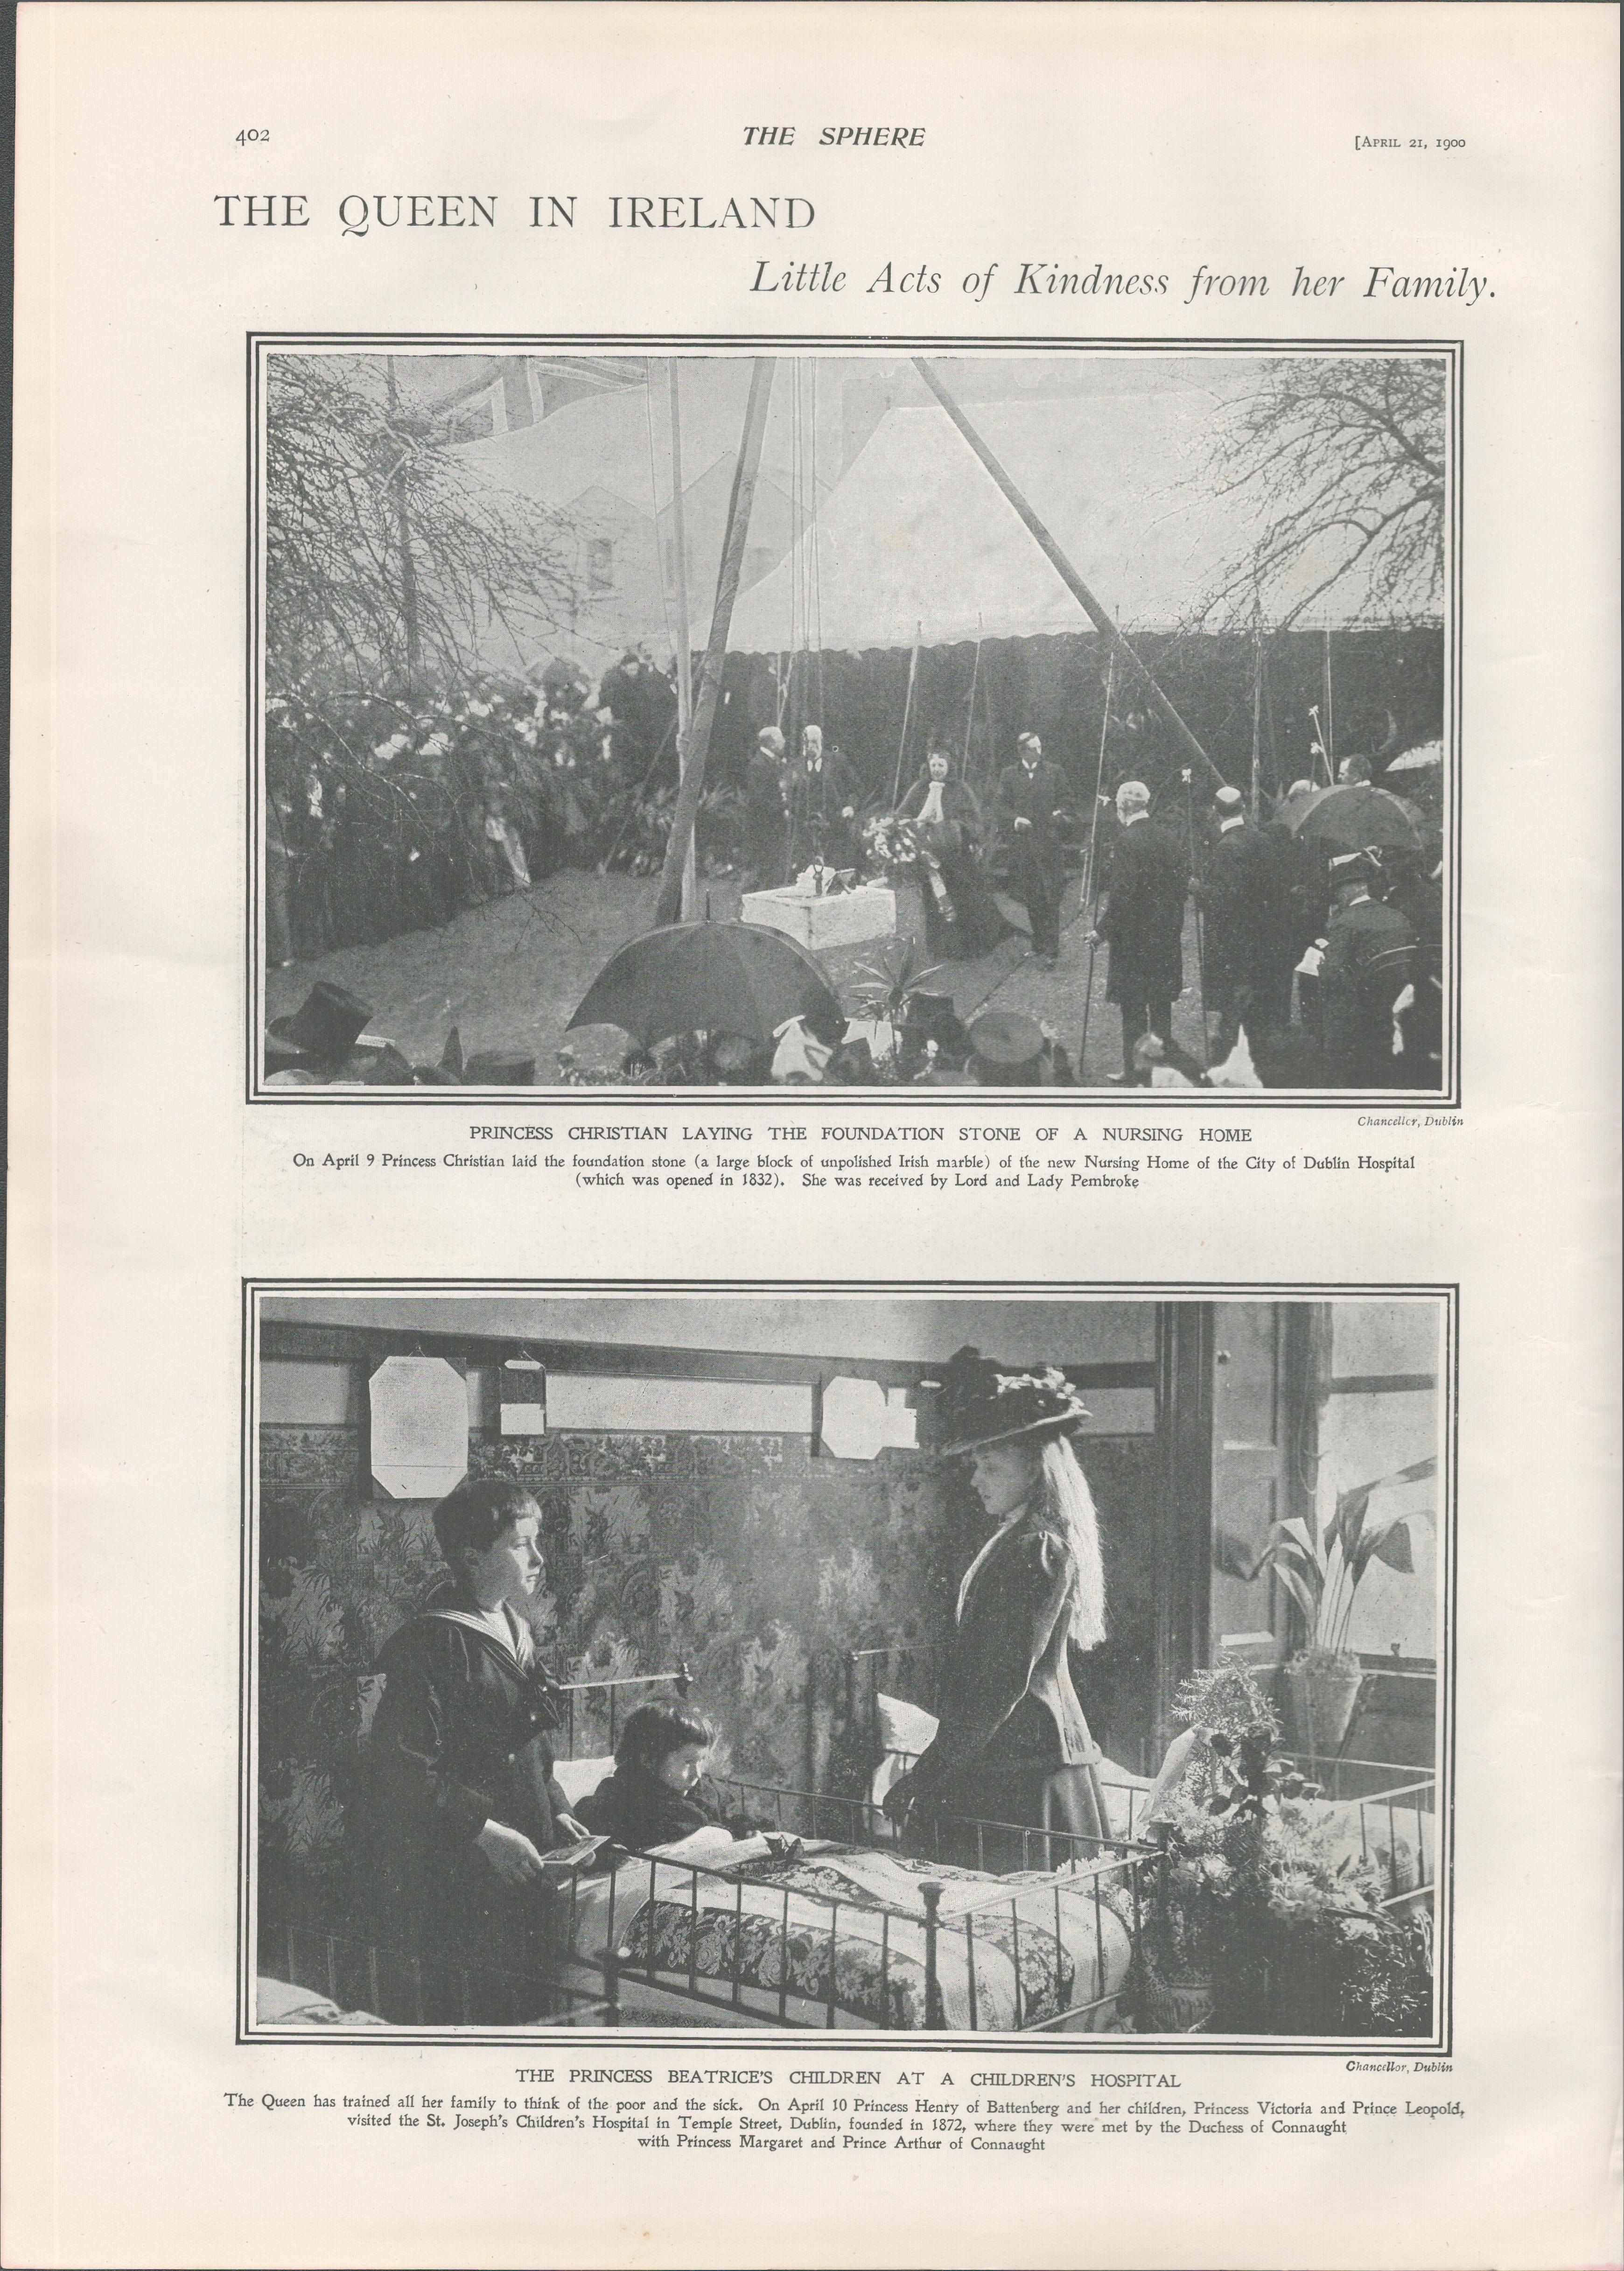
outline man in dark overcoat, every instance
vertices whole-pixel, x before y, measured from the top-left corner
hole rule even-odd
[[[744,786],[744,855],[746,888],[761,890],[781,888],[787,881],[787,822],[784,735],[775,726],[761,729],[747,768]]]
[[[1024,905],[1030,919],[1034,954],[1041,963],[1053,967],[1059,957],[1059,917],[1064,872],[1060,830],[1073,819],[1071,793],[1059,767],[1045,760],[1038,735],[1024,732],[1018,738],[1018,762],[1001,771],[994,808],[1007,844],[1009,892]]]
[[[1370,885],[1377,868],[1367,854],[1357,853],[1332,861],[1337,904],[1328,927],[1319,974],[1324,1060],[1328,1084],[1348,1089],[1384,1089],[1423,1084],[1428,1074],[1411,1063],[1407,1051],[1394,1048],[1403,1031],[1400,1020],[1410,1001],[1415,934],[1402,913],[1372,897]]]
[[[825,748],[822,728],[810,724],[803,729],[801,758],[790,784],[790,871],[797,875],[821,855],[826,867],[852,868],[857,859],[856,815],[860,789],[853,766],[838,747]]]
[[[1098,910],[1092,936],[1108,942],[1107,996],[1121,1011],[1124,1078],[1135,1078],[1134,1045],[1148,1031],[1170,1042],[1172,1003],[1182,988],[1182,928],[1188,881],[1182,855],[1172,839],[1149,819],[1150,793],[1144,783],[1123,782],[1115,799],[1118,825],[1104,897]]]
[[[1325,882],[1322,847],[1300,838],[1291,828],[1283,807],[1258,831],[1260,901],[1257,964],[1254,987],[1256,1031],[1250,1035],[1285,1031],[1291,1024],[1292,979],[1304,951],[1323,928]]]
[[[1240,791],[1225,784],[1215,800],[1217,831],[1197,890],[1203,917],[1203,1010],[1218,1020],[1213,1042],[1215,1058],[1226,1057],[1235,1046],[1240,1026],[1255,1022],[1254,1002],[1263,956],[1263,909],[1267,885],[1259,838],[1248,823]]]

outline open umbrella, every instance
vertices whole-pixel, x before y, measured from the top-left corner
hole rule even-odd
[[[1339,850],[1384,849],[1419,850],[1421,840],[1403,801],[1390,793],[1367,784],[1350,784],[1315,792],[1312,796],[1288,800],[1284,815],[1296,836]]]
[[[734,1033],[764,1044],[786,1020],[823,1009],[838,1016],[838,1004],[816,961],[796,941],[770,927],[737,922],[695,922],[659,927],[620,948],[595,979],[570,1022],[570,1029],[593,1024],[615,1024],[644,1046],[690,1031]]]
[[[1418,746],[1390,760],[1385,770],[1389,774],[1420,771],[1441,765],[1443,755],[1441,741],[1436,741]]]

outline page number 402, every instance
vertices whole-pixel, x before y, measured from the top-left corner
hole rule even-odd
[[[236,145],[241,147],[247,145],[268,143],[270,137],[270,129],[246,129],[238,132],[235,138]]]

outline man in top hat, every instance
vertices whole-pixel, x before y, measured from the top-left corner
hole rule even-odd
[[[1400,1016],[1410,1002],[1414,933],[1401,913],[1372,897],[1371,885],[1380,869],[1373,854],[1365,852],[1339,856],[1330,863],[1337,903],[1325,934],[1318,974],[1326,1083],[1349,1089],[1377,1089],[1420,1085],[1427,1076],[1407,1062]]]
[[[1216,834],[1196,892],[1203,912],[1203,1009],[1217,1020],[1213,1046],[1215,1056],[1227,1056],[1234,1046],[1240,1026],[1254,1018],[1253,1003],[1263,948],[1263,905],[1266,888],[1263,860],[1257,835],[1248,823],[1240,790],[1225,783],[1215,800]]]
[[[825,866],[837,869],[854,867],[857,854],[854,823],[859,788],[853,771],[842,752],[833,746],[826,750],[822,727],[811,723],[803,729],[801,763],[790,785],[791,849],[789,865],[793,875],[821,857]]]
[[[265,1061],[267,1072],[299,1070],[317,1083],[338,1079],[347,1063],[357,1039],[373,1016],[372,1008],[354,993],[329,980],[317,980],[298,1011],[272,1019],[266,1031]],[[407,1065],[404,1077],[412,1077]]]
[[[1039,735],[1027,731],[1018,737],[1018,761],[1001,772],[994,806],[1007,843],[1010,893],[1025,905],[1031,924],[1033,951],[1039,962],[1052,968],[1059,958],[1059,918],[1063,876],[1062,848],[1059,830],[1073,819],[1069,790],[1060,768],[1044,759]]]
[[[1172,839],[1149,819],[1150,792],[1143,782],[1126,781],[1116,793],[1118,828],[1106,883],[1091,937],[1109,944],[1106,998],[1118,1005],[1121,1015],[1124,1080],[1136,1079],[1135,1044],[1148,1031],[1171,1041],[1173,1002],[1182,988],[1182,927],[1188,884],[1183,859]]]
[[[744,786],[744,853],[746,889],[771,890],[782,887],[787,881],[787,822],[784,735],[775,726],[761,728],[747,768]]]

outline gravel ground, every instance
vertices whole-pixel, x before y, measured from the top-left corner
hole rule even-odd
[[[1078,1066],[1090,953],[1084,927],[1077,919],[1076,882],[1069,885],[1062,917],[1060,962],[1054,971],[1043,970],[1029,958],[1023,960],[993,992],[987,1006],[1026,1013],[1051,1027],[1070,1056],[1080,1086],[1106,1086],[1109,1076],[1121,1072],[1121,1021],[1117,1009],[1105,999],[1107,951],[1102,947],[1095,951],[1085,1061]],[[1173,1009],[1173,1039],[1199,1060],[1203,1056],[1201,1023],[1195,985],[1196,949],[1193,913],[1187,913],[1183,965],[1189,983]]]
[[[525,891],[461,913],[442,929],[407,934],[380,944],[346,949],[267,976],[267,1014],[272,1017],[296,1009],[317,978],[344,985],[374,1006],[368,1035],[390,1039],[414,1062],[437,1062],[451,1026],[458,1028],[465,1055],[496,1048],[534,1056],[540,1083],[551,1083],[569,1017],[615,948],[650,927],[659,880],[565,869]],[[1060,965],[1053,972],[1039,969],[1017,937],[977,961],[944,965],[934,986],[950,994],[965,1021],[984,1006],[1024,1011],[1053,1027],[1076,1062],[1089,953],[1077,918],[1076,881],[1066,890]],[[1106,955],[1097,954],[1084,1084],[1099,1085],[1121,1067],[1120,1020],[1104,997]],[[593,1028],[569,1037],[583,1065],[617,1065],[625,1043],[613,1029]],[[733,920],[738,915],[738,885],[724,877],[703,885],[713,920]],[[1175,1009],[1175,1038],[1199,1056],[1199,1020],[1190,989]],[[848,956],[830,972],[850,1008],[853,956]],[[1194,977],[1196,955],[1193,922],[1186,935],[1185,970]]]

